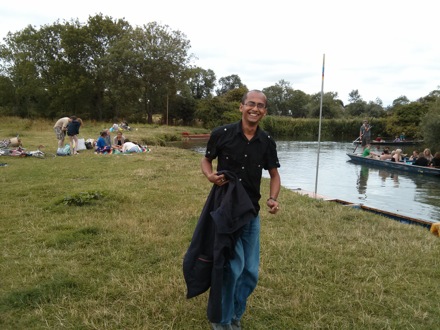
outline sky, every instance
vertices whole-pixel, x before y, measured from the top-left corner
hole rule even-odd
[[[18,32],[31,25],[37,28],[54,23],[75,20],[86,23],[89,17],[101,14],[117,19],[124,19],[134,27],[154,22],[185,34],[191,45],[190,51],[195,57],[192,65],[213,70],[218,78],[236,74],[249,89],[261,89],[272,86],[282,80],[287,81],[292,88],[309,94],[334,92],[343,103],[348,103],[350,91],[357,90],[364,101],[369,102],[379,98],[385,106],[391,105],[394,100],[402,96],[414,101],[440,88],[440,46],[438,40],[438,15],[434,1],[426,0],[357,0],[314,0],[300,1],[276,0],[268,1],[231,0],[213,1],[205,0],[115,1],[91,0],[85,1],[22,0],[18,1],[3,1],[0,5],[0,39],[2,43],[8,32]]]

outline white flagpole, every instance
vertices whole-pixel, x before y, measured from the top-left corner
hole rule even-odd
[[[318,177],[319,163],[320,147],[321,131],[322,111],[323,96],[324,84],[324,78],[325,58],[325,54],[323,54],[322,76],[321,96],[320,105],[320,111],[319,124],[318,139],[318,143],[317,162],[316,169],[315,188],[314,193],[316,198],[317,192]]]

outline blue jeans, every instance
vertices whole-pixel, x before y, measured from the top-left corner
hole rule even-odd
[[[257,217],[244,227],[242,233],[235,246],[235,255],[233,259],[229,260],[224,271],[222,294],[222,319],[221,324],[230,324],[233,319],[240,320],[245,311],[247,299],[256,287],[258,279],[260,252],[260,219],[258,214]]]

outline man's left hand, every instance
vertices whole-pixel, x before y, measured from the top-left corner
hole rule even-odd
[[[278,201],[276,201],[272,199],[268,199],[267,201],[267,205],[269,208],[269,213],[274,214],[276,214],[279,210],[279,205]]]

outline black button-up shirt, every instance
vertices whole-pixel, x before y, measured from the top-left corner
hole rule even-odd
[[[279,161],[277,156],[276,143],[266,132],[258,128],[253,138],[249,141],[244,134],[242,130],[242,122],[240,121],[235,123],[222,126],[215,129],[211,134],[204,156],[212,160],[218,157],[217,171],[227,170],[235,172],[249,196],[257,212],[260,208],[258,202],[261,197],[260,190],[262,171],[280,167]]]

